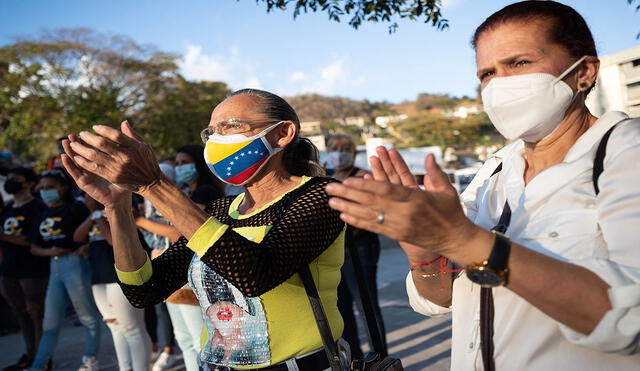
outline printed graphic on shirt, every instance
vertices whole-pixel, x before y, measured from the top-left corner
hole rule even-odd
[[[44,241],[54,240],[67,238],[63,231],[60,227],[61,217],[47,217],[41,222],[39,227],[39,231]]]
[[[98,226],[95,223],[90,230],[88,234],[89,238],[89,242],[104,241],[105,239],[101,232],[101,231]]]
[[[23,230],[22,225],[25,220],[25,216],[16,216],[14,217],[10,217],[6,219],[3,225],[3,232],[5,235],[18,236],[22,236]]]
[[[262,366],[270,364],[270,358],[269,339],[265,312],[260,298],[248,298],[194,255],[189,274],[190,283],[194,290],[199,300],[208,337],[201,354],[201,360],[207,363],[232,367],[243,366]]]

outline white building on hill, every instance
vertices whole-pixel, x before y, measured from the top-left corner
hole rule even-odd
[[[586,104],[594,115],[599,116],[605,112],[613,110],[626,112],[632,117],[640,117],[640,45],[611,55],[600,58],[600,70],[595,89],[589,94]]]

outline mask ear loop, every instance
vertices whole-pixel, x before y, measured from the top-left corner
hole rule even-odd
[[[580,63],[584,61],[587,56],[585,55],[579,59],[572,65],[559,76],[556,79],[553,84],[555,84],[563,79],[577,67]]]
[[[258,137],[258,135],[265,145],[270,149],[271,155],[275,155],[283,149],[282,147],[273,148],[273,147],[266,138],[266,135],[276,127],[286,121],[283,120],[278,122],[259,133],[255,136],[253,137]]]

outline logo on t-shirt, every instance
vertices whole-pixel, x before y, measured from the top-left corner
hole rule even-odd
[[[5,220],[3,227],[3,231],[5,235],[21,236],[23,229],[21,224],[24,222],[25,218],[24,216],[16,216],[14,217],[10,217]]]
[[[88,233],[90,242],[103,241],[105,240],[104,236],[102,235],[101,231],[98,226],[94,224]]]
[[[62,221],[62,217],[48,217],[41,222],[39,227],[39,231],[43,239],[46,240],[62,239],[67,238],[63,231],[58,224]]]

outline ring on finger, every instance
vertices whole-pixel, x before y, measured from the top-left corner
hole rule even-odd
[[[377,224],[383,224],[384,222],[385,216],[384,212],[379,212],[377,216]]]

